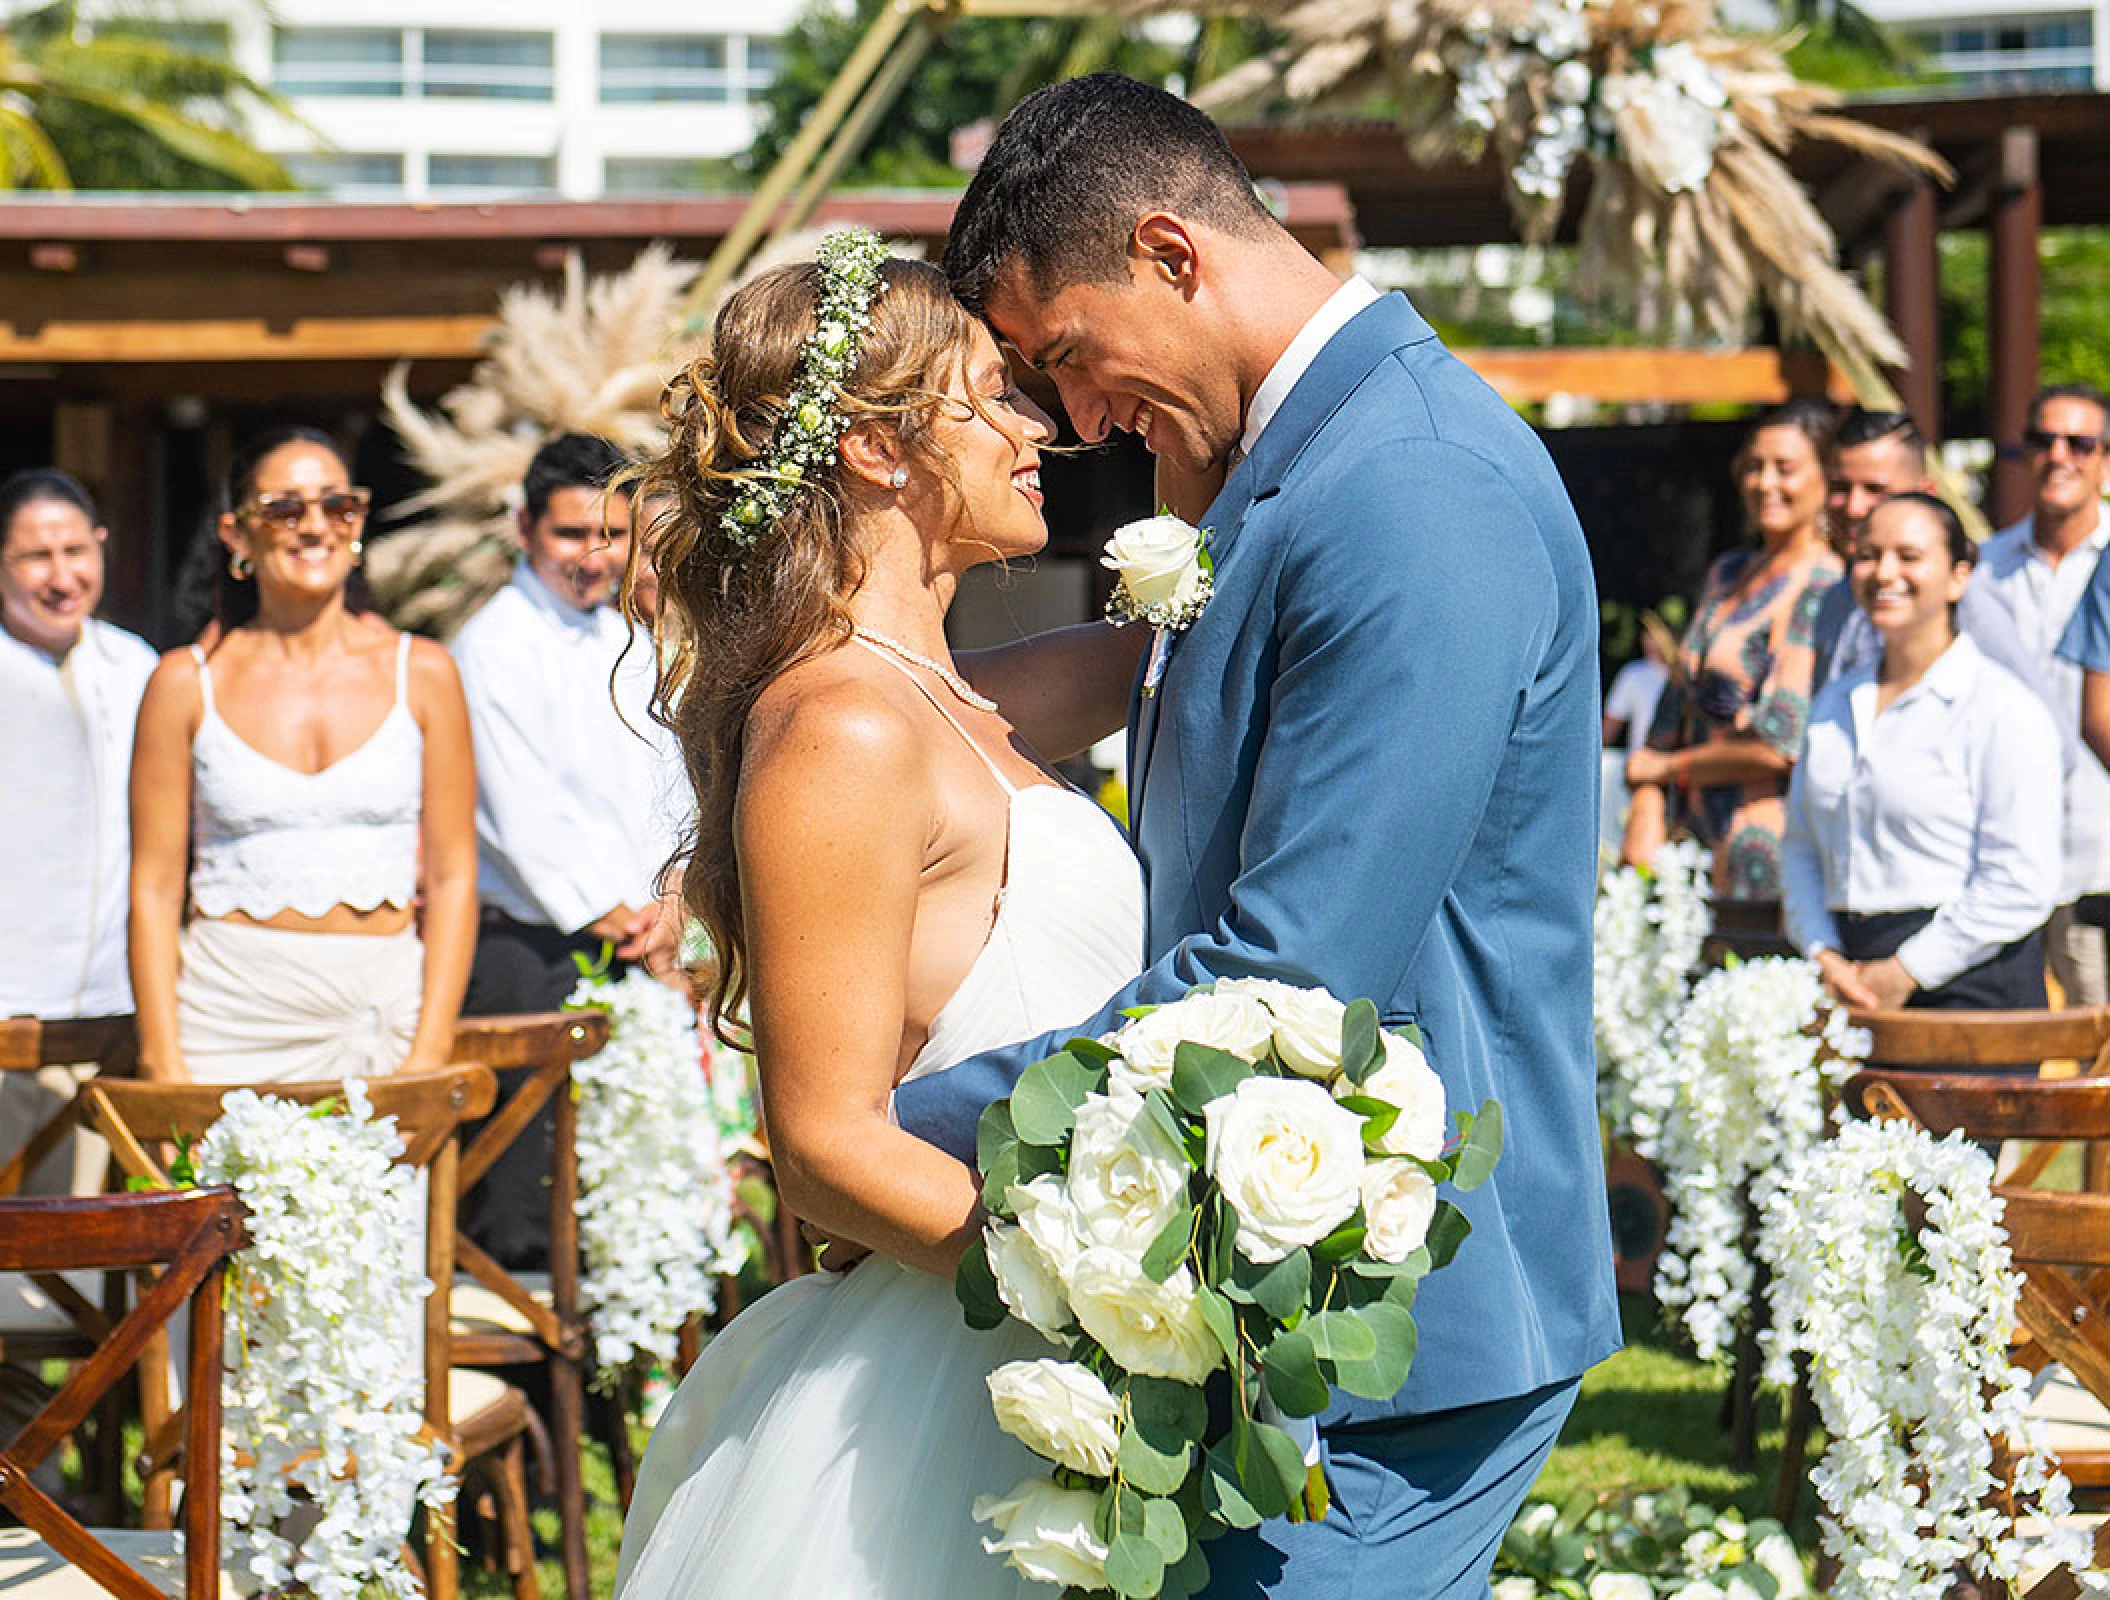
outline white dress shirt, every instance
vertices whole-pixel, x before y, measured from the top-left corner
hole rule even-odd
[[[479,895],[484,904],[516,920],[575,933],[616,907],[648,905],[688,815],[681,767],[671,735],[648,715],[654,663],[649,638],[630,639],[629,625],[612,606],[583,611],[560,598],[523,562],[511,582],[465,625],[450,647],[460,670],[474,737],[478,787]]]
[[[2032,519],[2027,518],[1984,541],[1971,585],[1984,585],[2005,604],[2023,644],[2039,663],[2038,679],[2049,696],[2057,722],[2068,739],[2078,736],[2083,669],[2057,655],[2057,648],[2086,592],[2104,548],[2110,545],[2110,516],[2100,515],[2090,538],[2054,565],[2034,542]],[[2084,757],[2071,761],[2065,777],[2065,853],[2059,903],[2069,903],[2083,894],[2110,890],[2110,775],[2099,762]]]
[[[1834,913],[1870,914],[1934,908],[1935,918],[1897,950],[1898,959],[1922,988],[1937,988],[2043,924],[2056,906],[2061,873],[2060,742],[2049,712],[2033,691],[1983,653],[1969,636],[1959,636],[1916,682],[1878,715],[1874,663],[1826,685],[1813,704],[1806,739],[1791,780],[1783,845],[1783,912],[1788,936],[1806,955],[1841,946]]]
[[[1357,315],[1380,298],[1380,292],[1360,276],[1348,278],[1306,322],[1270,370],[1247,407],[1239,448],[1240,456],[1249,455],[1271,419],[1328,342]]]
[[[129,772],[137,709],[158,657],[144,641],[120,628],[91,618],[74,647],[58,659],[0,629],[0,743],[8,767],[0,788],[0,836],[9,842],[0,856],[0,1016],[23,1014],[52,1018],[121,1014],[133,1010],[127,963],[129,864]]]

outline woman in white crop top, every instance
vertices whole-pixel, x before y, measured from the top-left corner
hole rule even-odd
[[[461,687],[448,653],[349,606],[346,591],[360,559],[369,491],[353,487],[344,460],[324,434],[286,427],[256,439],[232,464],[217,533],[227,552],[212,645],[170,652],[155,671],[140,711],[132,776],[131,965],[144,1074],[167,1081],[264,1082],[364,1076],[443,1065],[466,981],[476,928],[473,754]]]

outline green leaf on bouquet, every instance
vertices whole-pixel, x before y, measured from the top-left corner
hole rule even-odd
[[[1126,1483],[1151,1495],[1175,1494],[1187,1477],[1191,1455],[1191,1441],[1167,1430],[1154,1440],[1150,1430],[1139,1424],[1133,1424],[1121,1435],[1116,1458],[1116,1469]],[[1169,1444],[1171,1448],[1161,1448],[1160,1444]]]
[[[1189,1541],[1186,1522],[1179,1506],[1172,1499],[1154,1499],[1145,1502],[1143,1527],[1145,1536],[1157,1548],[1168,1567],[1182,1560],[1187,1552]]]
[[[1410,1043],[1417,1049],[1426,1051],[1425,1037],[1417,1022],[1408,1021],[1384,1030],[1398,1036]]]
[[[1160,1600],[1189,1600],[1204,1593],[1209,1583],[1209,1568],[1201,1543],[1190,1538],[1185,1555],[1167,1570]]]
[[[1338,1104],[1364,1118],[1362,1137],[1366,1150],[1376,1151],[1380,1142],[1391,1130],[1400,1115],[1400,1108],[1389,1102],[1360,1094],[1340,1097]]]
[[[978,1239],[964,1254],[955,1276],[955,1291],[970,1328],[987,1331],[1001,1326],[1008,1317],[986,1250]]]
[[[976,1163],[978,1170],[987,1173],[1004,1146],[1017,1143],[1017,1133],[1011,1115],[1008,1099],[999,1099],[985,1107],[978,1122],[976,1140]]]
[[[1227,1360],[1234,1363],[1239,1359],[1236,1314],[1230,1302],[1207,1285],[1198,1287],[1197,1300],[1203,1319]]]
[[[1460,1209],[1448,1201],[1439,1201],[1427,1235],[1424,1247],[1428,1252],[1431,1270],[1441,1269],[1454,1258],[1459,1247],[1471,1231],[1471,1223]]]
[[[1249,1501],[1241,1484],[1231,1440],[1223,1440],[1205,1455],[1202,1475],[1203,1505],[1208,1514],[1230,1528],[1241,1529],[1255,1527],[1263,1519],[1261,1512]]]
[[[1140,1262],[1143,1272],[1154,1282],[1163,1283],[1182,1262],[1192,1241],[1196,1218],[1193,1207],[1182,1207],[1145,1251]]]
[[[1254,1302],[1280,1323],[1306,1307],[1311,1283],[1311,1256],[1307,1249],[1300,1247],[1291,1251],[1278,1262],[1254,1263],[1239,1255],[1234,1265],[1233,1280],[1250,1294]]]
[[[1343,1021],[1341,1065],[1351,1083],[1362,1084],[1383,1057],[1379,1015],[1375,1006],[1369,999],[1357,999],[1347,1006]]]
[[[1007,1198],[1010,1189],[1021,1182],[1020,1161],[1021,1144],[1015,1139],[995,1150],[984,1160],[978,1150],[978,1162],[982,1168],[981,1202],[984,1210],[997,1217],[1010,1218],[1013,1212]]]
[[[1172,1083],[1173,1096],[1178,1108],[1194,1116],[1201,1116],[1209,1103],[1232,1092],[1254,1073],[1252,1067],[1239,1057],[1211,1046],[1185,1040],[1177,1046]]]
[[[1108,1586],[1125,1600],[1151,1600],[1158,1595],[1163,1581],[1165,1564],[1163,1556],[1139,1526],[1132,1531],[1125,1527],[1109,1540],[1104,1570]]]
[[[1091,1067],[1104,1070],[1119,1055],[1116,1050],[1099,1039],[1091,1037],[1079,1037],[1069,1040],[1063,1051]]]
[[[1501,1107],[1497,1101],[1488,1098],[1483,1104],[1477,1117],[1460,1114],[1464,1142],[1453,1162],[1453,1182],[1460,1192],[1469,1192],[1479,1187],[1491,1175],[1502,1152],[1504,1139]]]
[[[1145,1095],[1145,1109],[1151,1120],[1174,1148],[1185,1149],[1188,1141],[1189,1129],[1179,1116],[1170,1098],[1164,1090],[1154,1088]]]
[[[1280,1333],[1269,1345],[1262,1359],[1268,1394],[1281,1411],[1292,1416],[1310,1416],[1324,1410],[1330,1399],[1330,1390],[1311,1337],[1301,1328]]]
[[[1010,1098],[1010,1115],[1019,1138],[1032,1145],[1059,1147],[1074,1126],[1077,1106],[1104,1084],[1104,1075],[1074,1056],[1064,1052],[1028,1067],[1021,1075]]]
[[[1209,1409],[1203,1389],[1173,1380],[1138,1375],[1127,1378],[1122,1385],[1133,1418],[1162,1449],[1173,1449],[1172,1440],[1199,1441],[1207,1431]]]
[[[1327,1362],[1362,1361],[1374,1358],[1377,1352],[1376,1336],[1366,1323],[1353,1313],[1341,1311],[1325,1311],[1312,1315],[1298,1329],[1309,1338],[1319,1358]]]
[[[1369,1360],[1334,1362],[1335,1380],[1339,1387],[1361,1398],[1389,1401],[1406,1381],[1418,1347],[1418,1331],[1410,1312],[1388,1301],[1378,1301],[1355,1313],[1375,1336],[1376,1352]]]
[[[1239,1454],[1241,1481],[1250,1502],[1270,1516],[1282,1516],[1302,1495],[1306,1478],[1306,1467],[1301,1449],[1286,1432],[1269,1424],[1253,1422],[1234,1425],[1233,1443]]]
[[[1360,1251],[1366,1236],[1366,1225],[1354,1217],[1310,1248],[1317,1260],[1330,1264],[1337,1264],[1355,1259]]]

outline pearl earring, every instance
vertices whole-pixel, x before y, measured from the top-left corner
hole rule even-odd
[[[363,540],[355,539],[349,543],[349,553],[355,565],[362,561],[364,550]]]
[[[897,466],[893,471],[889,480],[892,487],[897,490],[905,489],[910,480],[910,474],[906,466]]]

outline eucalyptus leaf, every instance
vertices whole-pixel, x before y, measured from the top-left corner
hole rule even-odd
[[[1182,1560],[1188,1550],[1189,1538],[1185,1519],[1178,1505],[1169,1499],[1152,1499],[1145,1502],[1144,1534],[1158,1549],[1168,1568]]]
[[[1016,1129],[1011,1116],[1008,1099],[999,1099],[985,1107],[978,1122],[976,1141],[976,1163],[978,1169],[986,1174],[1001,1149],[1017,1141]]]
[[[1122,1387],[1135,1423],[1162,1447],[1169,1448],[1168,1439],[1199,1441],[1208,1429],[1208,1404],[1203,1389],[1173,1380],[1138,1375],[1127,1378]]]
[[[1133,1530],[1124,1527],[1109,1540],[1104,1569],[1106,1580],[1111,1589],[1126,1600],[1148,1600],[1157,1595],[1163,1580],[1165,1562],[1162,1553],[1149,1541],[1140,1526]]]
[[[1287,1253],[1281,1260],[1270,1263],[1253,1263],[1240,1256],[1234,1271],[1234,1280],[1251,1293],[1255,1302],[1278,1321],[1285,1321],[1306,1307],[1311,1283],[1311,1258],[1308,1250],[1300,1247]]]
[[[1327,1311],[1316,1314],[1300,1325],[1300,1330],[1309,1338],[1318,1357],[1325,1361],[1361,1361],[1373,1359],[1377,1351],[1377,1336],[1364,1321],[1351,1312]]]
[[[1501,1155],[1504,1139],[1502,1112],[1498,1101],[1487,1099],[1465,1129],[1463,1145],[1453,1161],[1453,1182],[1461,1192],[1470,1192],[1483,1184],[1492,1173]]]
[[[1186,1440],[1177,1440],[1174,1450],[1161,1450],[1143,1428],[1133,1426],[1121,1435],[1116,1458],[1116,1466],[1124,1481],[1151,1495],[1171,1495],[1177,1491],[1186,1478],[1190,1463],[1190,1451]]]
[[[1255,1527],[1263,1519],[1261,1513],[1248,1499],[1240,1482],[1232,1442],[1226,1439],[1210,1450],[1204,1458],[1203,1483],[1203,1505],[1206,1512],[1230,1528],[1239,1529]]]
[[[1116,1050],[1099,1039],[1091,1037],[1078,1037],[1070,1040],[1064,1047],[1064,1053],[1073,1056],[1091,1068],[1103,1071],[1119,1055]]]
[[[1205,1284],[1197,1288],[1197,1299],[1201,1314],[1227,1361],[1236,1362],[1239,1358],[1236,1315],[1230,1302]]]
[[[1193,1116],[1201,1116],[1209,1103],[1232,1092],[1254,1072],[1247,1062],[1223,1050],[1191,1041],[1183,1041],[1176,1047],[1172,1085],[1173,1098],[1178,1108]]]
[[[1009,1101],[1014,1128],[1022,1140],[1037,1145],[1060,1146],[1074,1126],[1076,1110],[1088,1095],[1102,1086],[1105,1077],[1074,1056],[1064,1052],[1029,1066],[1019,1077]]]
[[[1015,1139],[995,1150],[983,1165],[981,1201],[984,1210],[997,1217],[1009,1218],[1014,1214],[1007,1197],[1010,1190],[1021,1182],[1020,1159],[1021,1145]]]
[[[1252,1422],[1244,1431],[1246,1454],[1240,1459],[1251,1471],[1244,1479],[1251,1499],[1255,1486],[1253,1477],[1272,1478],[1275,1491],[1280,1494],[1282,1510],[1270,1513],[1279,1516],[1302,1497],[1308,1470],[1300,1446],[1283,1430],[1266,1423]]]
[[[1166,1091],[1154,1088],[1145,1095],[1145,1112],[1174,1149],[1185,1149],[1189,1130],[1182,1121]]]
[[[1312,1416],[1325,1409],[1330,1400],[1330,1390],[1311,1337],[1301,1328],[1280,1333],[1267,1347],[1262,1363],[1268,1394],[1281,1411],[1292,1416]]]
[[[1163,1283],[1181,1264],[1192,1241],[1196,1219],[1194,1208],[1183,1206],[1144,1252],[1140,1264],[1143,1271],[1154,1282]]]
[[[1471,1230],[1471,1223],[1460,1209],[1448,1201],[1439,1201],[1425,1241],[1425,1247],[1429,1254],[1431,1271],[1448,1265]]]
[[[1361,1084],[1383,1058],[1379,1016],[1374,1004],[1367,999],[1357,999],[1347,1006],[1343,1020],[1341,1066],[1351,1082]]]
[[[1341,1360],[1333,1363],[1335,1384],[1352,1395],[1375,1400],[1390,1400],[1406,1381],[1418,1348],[1418,1330],[1410,1312],[1386,1300],[1362,1308],[1357,1314],[1375,1338],[1376,1350],[1370,1359],[1357,1361]]]
[[[1007,1320],[1008,1312],[1002,1300],[986,1250],[978,1241],[964,1253],[955,1277],[955,1291],[969,1327],[984,1331],[997,1328]]]
[[[1360,1221],[1353,1218],[1310,1248],[1319,1261],[1336,1264],[1355,1259],[1359,1254],[1367,1234],[1366,1225]]]

